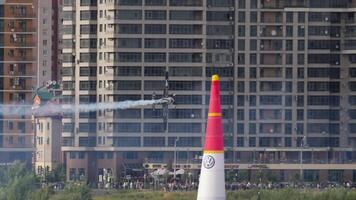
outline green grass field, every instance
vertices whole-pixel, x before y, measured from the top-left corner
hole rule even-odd
[[[307,190],[285,189],[280,189],[278,190],[263,190],[233,191],[227,193],[227,199],[230,200],[296,200],[356,200],[356,190],[338,189],[314,190]],[[121,191],[119,192],[113,191],[100,195],[94,196],[94,200],[192,200],[196,199],[196,192],[172,192],[150,191]],[[260,199],[258,196],[258,192],[260,192]]]

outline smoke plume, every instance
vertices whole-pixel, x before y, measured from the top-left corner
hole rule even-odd
[[[58,104],[52,103],[41,106],[40,107],[31,109],[33,105],[25,104],[16,104],[0,105],[0,114],[5,115],[14,115],[18,116],[29,115],[33,114],[36,115],[48,115],[64,113],[68,114],[78,112],[89,112],[108,109],[116,110],[117,109],[127,109],[148,106],[161,104],[165,102],[162,100],[139,100],[135,101],[127,100],[129,101],[115,102],[110,102],[96,103],[73,105],[75,104]]]

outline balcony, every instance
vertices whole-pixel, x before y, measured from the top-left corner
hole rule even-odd
[[[283,27],[281,26],[261,26],[260,35],[260,36],[265,37],[282,37],[283,35]]]
[[[284,4],[283,0],[261,0],[261,8],[264,9],[279,9],[283,8],[283,4]]]
[[[282,63],[282,55],[280,54],[261,54],[260,60],[260,64],[269,65],[281,65]]]
[[[260,77],[263,78],[276,78],[281,77],[283,76],[282,69],[280,68],[262,68],[260,71]]]
[[[283,49],[283,41],[281,40],[261,40],[260,46],[260,50],[263,51],[282,51]]]
[[[279,12],[262,12],[261,15],[261,22],[264,23],[282,23],[283,21],[283,13]]]

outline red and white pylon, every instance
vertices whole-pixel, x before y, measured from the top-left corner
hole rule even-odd
[[[212,78],[208,119],[207,123],[205,144],[202,161],[200,177],[197,200],[226,200],[225,187],[224,159],[223,129],[222,128],[222,116],[220,102],[220,92],[219,79],[218,75],[213,75]]]

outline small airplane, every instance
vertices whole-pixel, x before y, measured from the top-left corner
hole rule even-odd
[[[175,94],[169,94],[169,84],[168,71],[166,71],[165,76],[165,86],[164,86],[162,98],[158,99],[156,99],[156,95],[154,92],[152,95],[152,100],[158,100],[159,103],[153,105],[153,110],[155,110],[157,104],[158,105],[162,105],[162,116],[164,128],[165,133],[167,130],[168,124],[169,106],[169,105],[173,105],[176,107],[175,99],[173,98],[177,95]]]

